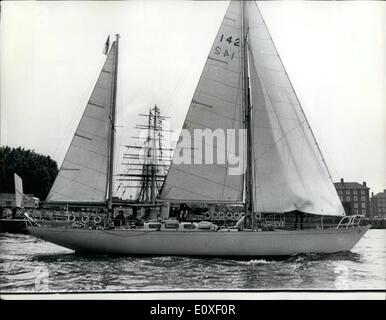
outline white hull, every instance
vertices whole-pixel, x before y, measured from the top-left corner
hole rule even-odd
[[[30,227],[28,229],[32,235],[42,239],[79,252],[131,255],[179,255],[202,256],[284,256],[302,253],[331,253],[351,250],[369,228],[368,226],[335,229],[313,230],[281,231],[247,232],[214,232],[174,231],[146,231],[138,229],[130,230],[102,230],[72,229],[56,227]]]

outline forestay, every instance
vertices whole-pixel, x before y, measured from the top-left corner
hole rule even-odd
[[[235,129],[242,128],[242,41],[241,37],[242,13],[242,2],[235,1],[230,4],[214,41],[192,100],[182,129],[188,130],[193,141],[194,129],[209,129],[213,131],[221,128],[226,135],[226,129]],[[221,163],[215,160],[213,164],[203,164],[197,163],[199,158],[205,159],[205,154],[198,154],[196,147],[197,139],[191,149],[186,150],[181,142],[177,145],[171,166],[162,190],[161,198],[180,202],[189,201],[237,202],[242,201],[243,175],[229,175],[229,162]],[[215,156],[218,150],[227,153],[218,143],[202,139],[202,150],[208,148]],[[180,157],[183,152],[191,152],[191,164],[186,163],[176,164],[176,157]],[[238,130],[235,141],[239,141]]]
[[[91,95],[59,172],[46,200],[52,202],[58,201],[71,202],[106,202],[106,196],[108,171],[109,143],[111,121],[110,121],[112,105],[113,81],[115,62],[115,53],[116,47],[114,42]]]
[[[285,212],[296,210],[313,214],[334,215],[344,215],[344,210],[331,179],[326,165],[319,149],[276,49],[256,3],[247,2],[249,32],[248,37],[252,103],[253,143],[254,196],[255,212]]]

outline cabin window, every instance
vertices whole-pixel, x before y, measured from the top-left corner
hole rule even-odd
[[[161,227],[161,225],[159,224],[149,224],[149,228],[152,229],[156,229]]]
[[[193,224],[184,224],[184,229],[194,229],[197,227]]]
[[[178,228],[179,225],[174,223],[165,223],[165,228],[170,229],[174,229]]]

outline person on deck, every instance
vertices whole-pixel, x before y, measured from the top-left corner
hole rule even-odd
[[[298,210],[296,210],[294,211],[295,215],[295,220],[294,229],[296,230],[299,223],[299,219],[300,221],[300,229],[303,230],[303,225],[304,213]]]
[[[180,209],[178,213],[178,217],[177,217],[179,221],[182,221],[184,215],[185,205],[186,204],[182,203],[180,205]]]
[[[180,206],[180,210],[178,220],[183,221],[185,221],[187,218],[189,211],[190,208],[184,203],[181,203]]]

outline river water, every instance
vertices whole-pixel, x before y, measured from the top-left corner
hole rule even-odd
[[[323,289],[353,290],[364,289],[386,289],[386,230],[371,229],[350,252],[325,255],[299,255],[279,260],[258,259],[240,260],[217,258],[199,258],[167,256],[163,257],[128,257],[101,255],[79,255],[69,250],[35,238],[29,235],[0,234],[0,289],[1,293],[26,292],[92,292],[96,291],[121,292],[191,290],[214,290]]]

